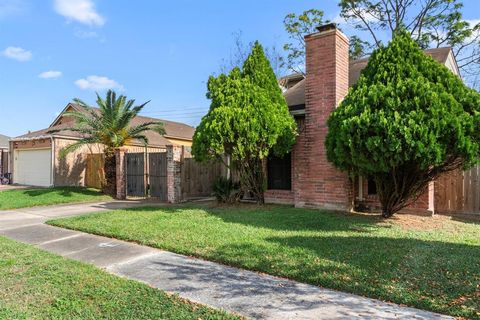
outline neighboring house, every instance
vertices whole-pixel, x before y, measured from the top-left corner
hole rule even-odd
[[[326,149],[324,144],[327,132],[327,120],[330,114],[339,104],[346,95],[350,86],[354,85],[358,80],[361,72],[368,62],[368,58],[349,62],[349,40],[334,24],[318,27],[319,32],[306,36],[306,76],[294,75],[281,79],[280,83],[285,89],[284,95],[291,113],[297,121],[299,134],[297,141],[291,153],[282,158],[270,157],[267,162],[268,188],[265,201],[292,204],[299,207],[314,207],[343,210],[348,210],[355,206],[378,206],[374,184],[363,178],[358,178],[352,183],[345,173],[340,172],[327,161]],[[458,75],[459,71],[451,48],[439,48],[424,51]],[[433,210],[433,183],[428,193],[420,197],[415,206],[420,209]]]
[[[100,154],[104,151],[102,145],[95,145],[85,146],[69,154],[64,158],[60,158],[60,150],[79,139],[79,132],[65,131],[54,133],[48,133],[52,130],[72,127],[74,119],[63,114],[71,111],[86,112],[84,108],[70,102],[48,128],[33,132],[11,139],[11,146],[13,169],[13,183],[37,186],[85,186],[86,159],[89,154]],[[132,120],[132,126],[153,120],[163,122],[166,133],[162,135],[152,131],[146,133],[149,143],[148,148],[153,150],[163,148],[169,145],[178,145],[191,146],[194,128],[185,124],[139,116]],[[127,147],[133,151],[143,152],[145,148],[141,142],[135,142]]]
[[[0,175],[2,175],[9,172],[9,142],[10,138],[4,135],[0,135]]]

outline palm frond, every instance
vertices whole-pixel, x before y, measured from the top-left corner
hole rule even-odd
[[[92,108],[89,105],[82,100],[78,98],[74,98],[73,101],[76,104],[84,108]]]
[[[131,139],[132,140],[137,140],[141,142],[143,142],[144,145],[147,146],[149,142],[148,138],[144,135],[139,134],[139,135],[132,136]]]
[[[162,122],[158,122],[152,121],[151,122],[147,122],[140,124],[136,126],[130,127],[128,131],[131,136],[139,134],[143,132],[149,131],[153,131],[156,132],[161,135],[165,134],[165,132],[164,127]]]
[[[148,131],[154,131],[160,134],[165,134],[162,122],[151,121],[136,125],[132,125],[132,121],[141,111],[149,101],[135,107],[135,100],[131,99],[129,101],[125,95],[118,95],[112,90],[108,90],[104,99],[97,93],[96,103],[98,107],[98,111],[79,99],[72,100],[77,104],[87,110],[87,112],[68,112],[63,115],[70,116],[75,119],[75,124],[69,128],[57,129],[53,129],[52,132],[67,131],[72,131],[80,133],[85,138],[79,141],[93,141],[104,145],[113,148],[122,146],[134,139],[149,143],[144,133]],[[77,142],[70,148],[76,148]]]
[[[141,112],[142,109],[149,103],[150,103],[151,100],[148,101],[140,105],[133,108],[132,110],[135,114],[136,115]]]

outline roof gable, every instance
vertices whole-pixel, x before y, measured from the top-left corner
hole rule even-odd
[[[68,112],[79,111],[81,111],[78,109],[78,105],[72,103],[68,103],[60,113],[51,124],[50,127],[52,127],[60,124],[64,118],[64,113]]]

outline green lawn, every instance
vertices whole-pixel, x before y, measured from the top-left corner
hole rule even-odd
[[[50,205],[95,201],[111,200],[111,197],[104,195],[95,189],[75,187],[58,187],[54,188],[24,189],[19,189],[0,191],[0,210],[14,209],[19,208]]]
[[[480,319],[480,224],[448,220],[444,217],[422,218],[411,216],[400,216],[388,223],[375,216],[327,213],[315,210],[297,209],[284,206],[250,207],[181,207],[147,208],[122,210],[52,221],[51,224],[132,241],[175,252],[298,280],[304,282],[453,315]]]
[[[0,237],[0,319],[240,319],[219,311],[185,301],[175,296],[171,296],[141,283],[114,276],[92,266],[57,256],[27,245],[22,244]]]

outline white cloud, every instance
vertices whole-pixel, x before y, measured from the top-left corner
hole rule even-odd
[[[334,22],[338,24],[353,23],[351,22],[355,23],[362,22],[361,18],[353,17],[351,21],[348,21],[341,17],[340,12],[332,19],[332,22]],[[363,18],[367,23],[378,22],[378,19],[374,16],[367,10],[362,10],[364,11],[360,11],[360,13]],[[347,15],[354,15],[352,11],[350,10],[351,11],[347,11]]]
[[[471,36],[466,39],[466,42],[470,42],[477,41],[480,36],[480,30],[476,29],[478,30],[473,31]],[[464,20],[468,23],[469,23],[470,28],[474,28],[478,24],[480,23],[480,19],[472,19],[470,20]]]
[[[101,26],[105,24],[105,20],[96,10],[95,5],[92,0],[55,0],[54,7],[55,11],[59,14],[65,17],[70,20],[74,20],[83,24],[91,26]]]
[[[85,39],[90,38],[96,38],[100,36],[94,31],[87,31],[76,29],[74,33],[75,36],[79,38]]]
[[[108,78],[108,77],[92,75],[85,78],[80,79],[75,81],[75,83],[78,87],[82,89],[99,90],[116,89],[123,90],[123,86],[114,80]]]
[[[79,29],[77,29],[74,31],[74,35],[78,38],[83,39],[96,39],[101,43],[107,42],[106,41],[106,37],[94,31],[87,31]]]
[[[57,71],[49,70],[51,71],[46,71],[39,74],[38,77],[45,79],[49,79],[61,77],[62,76],[62,72],[61,71]]]
[[[20,61],[26,61],[31,60],[32,56],[31,52],[20,47],[14,47],[10,46],[12,47],[7,47],[2,53],[4,56],[13,59]]]
[[[480,19],[472,19],[470,20],[465,20],[468,24],[469,22],[470,27],[472,27],[472,28],[476,26],[476,25],[480,23]]]

